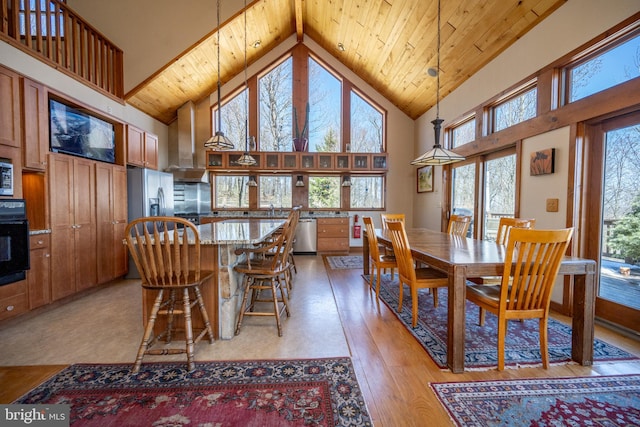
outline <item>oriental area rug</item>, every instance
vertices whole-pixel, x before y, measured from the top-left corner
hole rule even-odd
[[[502,380],[496,381],[479,381],[452,383],[431,383],[430,386],[457,426],[507,426],[511,427],[528,426],[640,426],[640,375],[626,375],[624,376],[606,376],[575,378]]]
[[[446,369],[447,333],[447,289],[442,288],[438,289],[439,306],[434,308],[433,296],[428,289],[419,290],[419,318],[416,328],[411,327],[412,316],[411,311],[412,306],[410,293],[406,285],[403,295],[403,311],[398,313],[399,282],[396,274],[393,280],[389,274],[382,274],[380,297],[423,347],[441,369]],[[484,326],[478,326],[479,308],[467,301],[466,310],[465,356],[465,370],[484,370],[497,368],[497,317],[487,311]],[[528,319],[522,322],[514,321],[509,323],[506,340],[505,359],[505,368],[511,368],[522,366],[541,366],[542,362],[539,346],[538,319]],[[571,327],[551,318],[550,317],[548,331],[549,357],[550,364],[571,363]],[[601,340],[596,339],[594,343],[594,362],[608,362],[640,359],[633,355]]]
[[[303,360],[236,361],[197,362],[193,372],[187,372],[185,363],[144,363],[137,374],[131,373],[131,364],[79,364],[70,366],[23,396],[14,403],[27,404],[66,404],[71,406],[70,423],[74,426],[326,426],[372,426],[350,358],[326,358]]]
[[[331,269],[363,269],[363,262],[362,255],[359,256],[325,256],[327,263]]]

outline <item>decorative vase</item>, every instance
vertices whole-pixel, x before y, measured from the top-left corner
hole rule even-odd
[[[308,142],[307,138],[293,138],[293,143],[294,151],[302,152],[307,151],[307,146]]]

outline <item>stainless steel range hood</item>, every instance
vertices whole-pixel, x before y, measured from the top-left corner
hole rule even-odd
[[[191,169],[186,168],[182,168],[174,169],[170,168],[165,170],[166,172],[172,173],[174,178],[174,182],[196,183],[199,182],[209,183],[208,175],[208,171],[204,169],[195,168]]]
[[[164,171],[173,174],[174,178],[174,182],[190,183],[209,182],[208,174],[205,168],[198,164],[197,160],[195,138],[195,104],[191,100],[178,109],[178,115],[176,133],[174,137],[169,139],[169,167]]]

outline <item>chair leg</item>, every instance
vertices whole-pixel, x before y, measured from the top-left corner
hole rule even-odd
[[[212,329],[208,315],[199,286],[195,286],[194,289],[195,294],[201,314],[207,334],[209,338],[210,343],[213,344],[214,342],[214,337]]]
[[[417,325],[418,313],[418,294],[417,287],[413,286],[411,288],[412,310],[412,326],[414,329]],[[435,293],[434,296],[435,298]]]
[[[192,371],[195,367],[194,358],[194,345],[192,324],[191,309],[191,304],[189,294],[189,288],[185,287],[183,290],[183,302],[184,318],[185,326],[184,324],[185,334],[186,347],[187,361],[187,365],[188,371]]]
[[[377,267],[376,284],[376,297],[379,298],[380,289],[381,283],[381,271],[379,267]]]
[[[438,305],[438,289],[436,288],[432,288],[433,293],[434,307],[437,307]]]
[[[505,342],[508,324],[508,321],[505,319],[499,319],[498,324],[498,371],[504,370],[505,362]]]
[[[399,294],[398,311],[399,313],[402,312],[403,302],[403,297],[404,285],[401,279],[399,282]]]
[[[162,301],[163,295],[164,290],[158,290],[158,294],[154,302],[151,313],[147,322],[144,333],[133,368],[133,373],[137,373],[139,371],[142,361],[143,357],[148,349],[149,343],[153,330],[159,309]]]
[[[246,308],[247,301],[250,290],[251,291],[248,277],[246,274],[243,280],[244,292],[242,302],[240,306],[239,316],[235,332],[235,336],[239,334],[242,322]]]
[[[484,326],[485,318],[485,312],[484,308],[480,307],[479,308],[479,320],[478,322],[479,326]]]
[[[170,296],[168,305],[167,316],[166,340],[166,342],[169,343],[172,341],[172,335],[174,328],[174,322],[175,318],[174,314],[176,299],[175,293],[175,289],[170,290]]]
[[[282,330],[280,320],[280,314],[278,304],[278,302],[276,284],[275,278],[270,278],[272,295],[273,298],[274,312],[276,320],[277,328],[278,332],[278,336],[282,337]]]
[[[548,347],[548,330],[547,319],[548,318],[544,317],[540,319],[539,324],[540,348],[542,359],[543,367],[547,370],[549,366]]]

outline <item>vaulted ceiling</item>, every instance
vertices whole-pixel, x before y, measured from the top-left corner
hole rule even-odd
[[[220,78],[223,84],[244,70],[245,43],[250,46],[247,50],[247,60],[250,65],[295,33],[299,41],[308,37],[336,58],[411,118],[418,118],[436,103],[436,80],[427,74],[428,68],[436,68],[438,0],[256,0],[248,4],[246,12],[247,41],[245,42],[245,14],[241,11],[220,25]],[[567,0],[441,0],[441,27],[440,94],[441,98],[452,91],[563,4]],[[167,124],[176,118],[178,108],[189,100],[198,101],[216,90],[217,76],[217,29],[213,28],[212,32],[129,92],[125,98],[128,103]],[[260,47],[251,47],[258,39]]]

